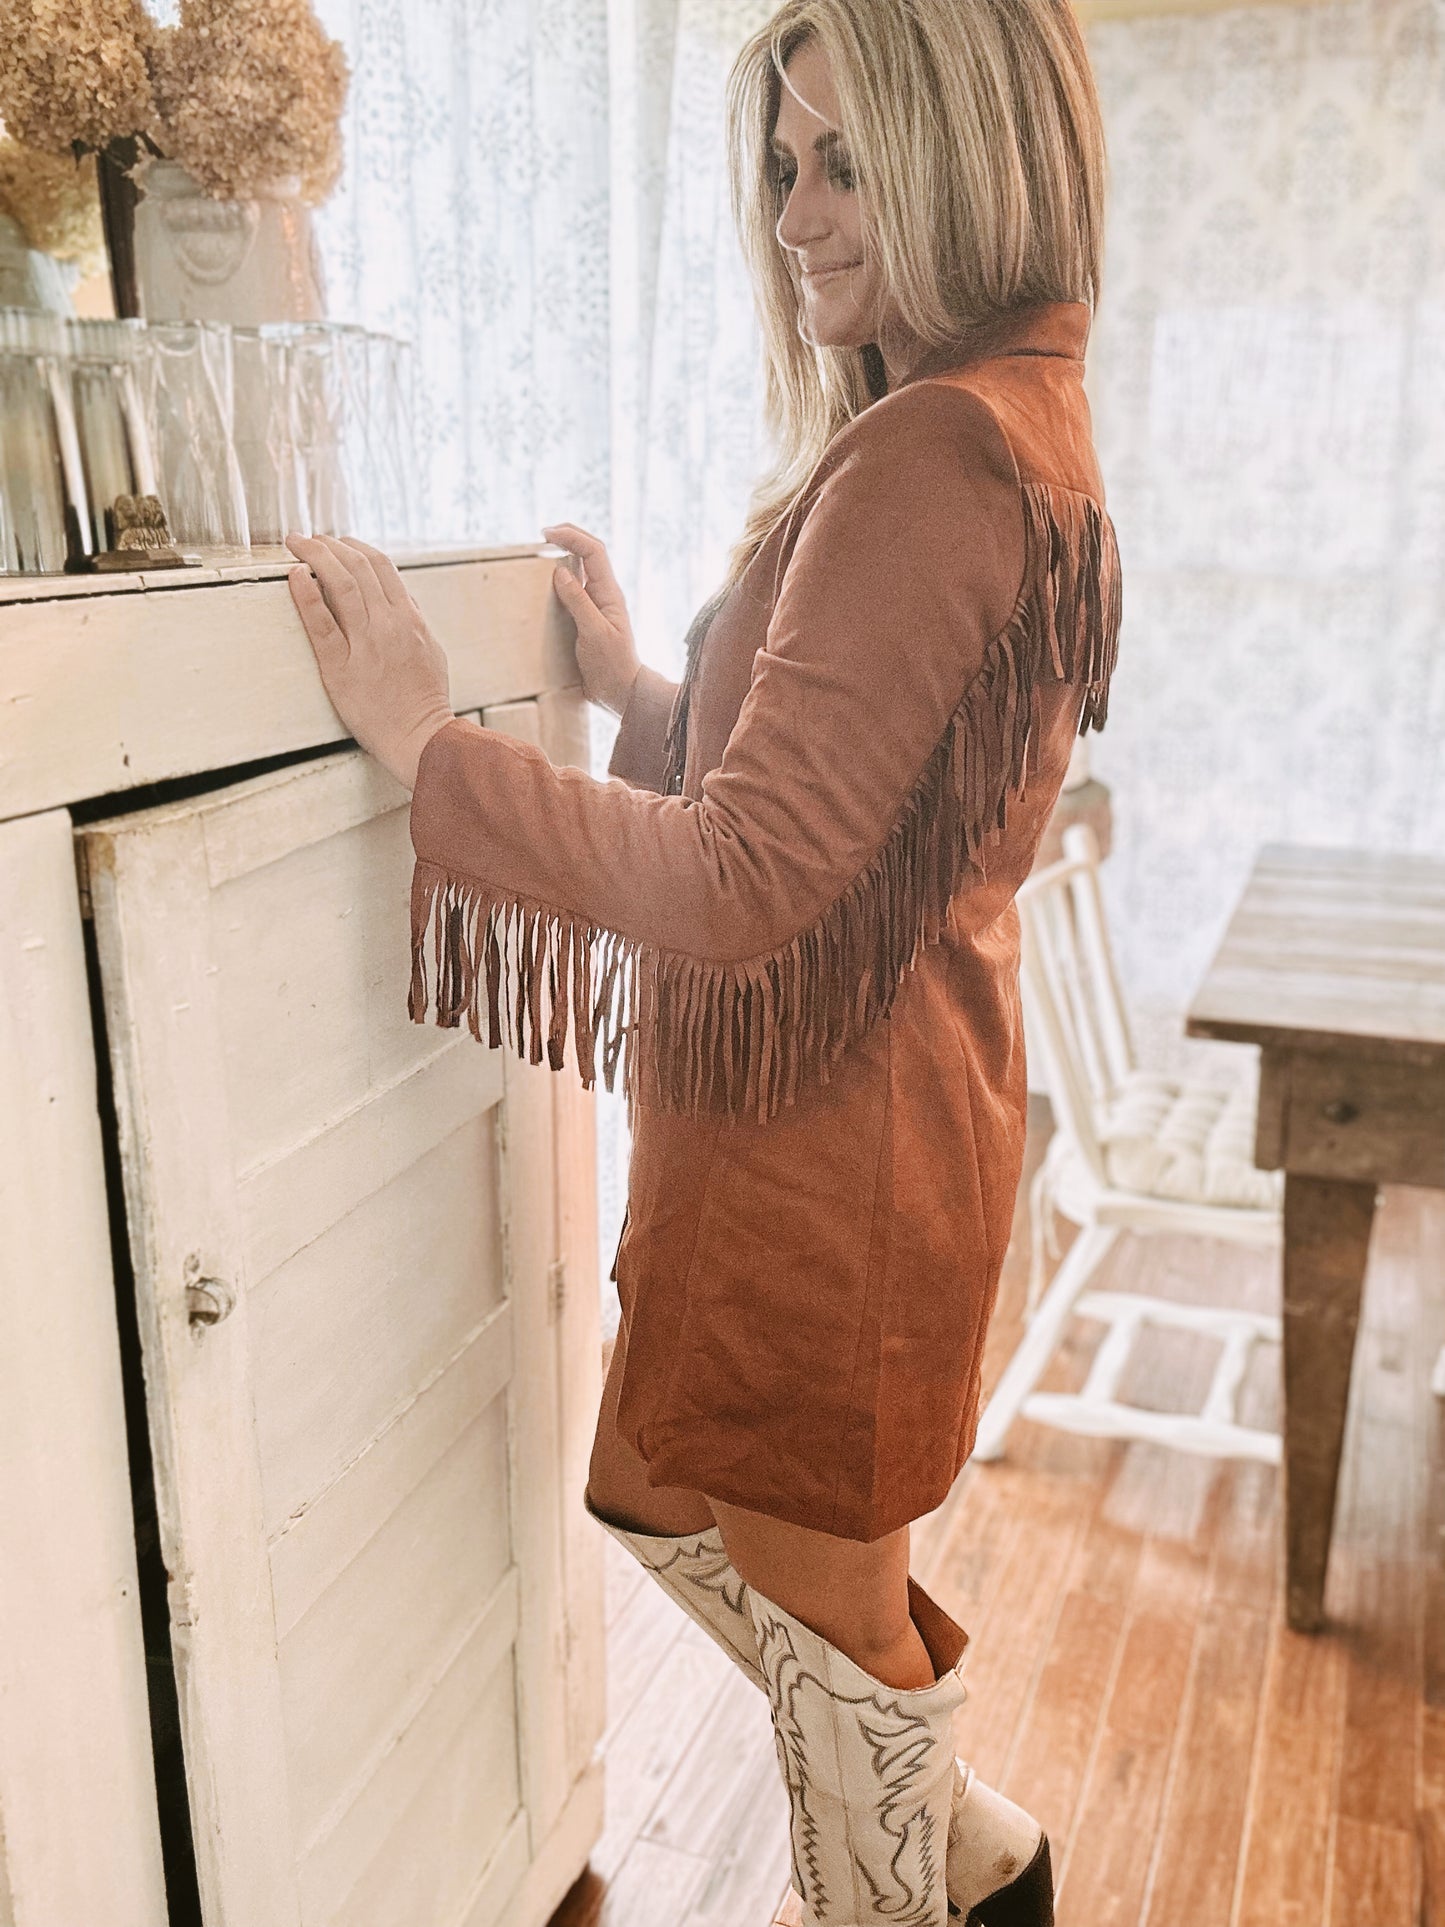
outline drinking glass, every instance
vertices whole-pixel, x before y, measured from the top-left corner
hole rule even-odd
[[[345,395],[333,330],[321,323],[262,324],[261,333],[285,342],[288,383],[305,481],[308,517],[312,533],[338,535],[353,533],[351,503],[343,461]]]
[[[135,319],[68,318],[63,324],[70,355],[70,376],[87,514],[81,531],[85,553],[111,550],[115,545],[113,506],[119,494],[161,494],[139,380],[147,324]]]
[[[145,328],[139,365],[147,420],[159,478],[159,488],[173,542],[223,560],[248,555],[250,538],[245,491],[234,440],[234,388],[232,338],[229,325],[220,321],[153,321]]]
[[[259,327],[233,329],[236,451],[242,474],[253,548],[282,547],[287,533],[311,534],[306,478],[296,419],[296,398],[290,376],[290,359],[286,340]]]
[[[374,544],[385,540],[381,525],[373,416],[368,330],[352,324],[331,322],[322,324],[331,340],[340,399],[340,460],[351,526],[342,531]]]
[[[83,469],[75,426],[63,323],[57,314],[0,308],[0,573],[56,573],[63,570],[72,551],[86,551],[82,531],[89,527]]]
[[[379,332],[368,336],[373,456],[378,508],[379,542],[404,548],[418,540],[419,518],[416,509],[418,482],[411,398],[412,380],[411,342]]]

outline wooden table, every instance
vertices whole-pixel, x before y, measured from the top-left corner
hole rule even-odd
[[[1255,1162],[1285,1172],[1283,1287],[1287,1597],[1288,1623],[1299,1630],[1317,1630],[1323,1616],[1323,1594],[1362,1285],[1378,1184],[1389,1182],[1445,1188],[1445,859],[1269,844],[1262,850],[1223,941],[1187,1016],[1188,1034],[1259,1044],[1262,1068]],[[1438,1273],[1420,1286],[1441,1288]]]

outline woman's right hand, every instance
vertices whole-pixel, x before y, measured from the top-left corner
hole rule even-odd
[[[582,565],[583,579],[560,562],[553,571],[556,592],[577,626],[576,655],[586,697],[621,716],[640,666],[625,600],[613,572],[605,545],[599,538],[570,523],[542,528],[546,541],[576,554]]]

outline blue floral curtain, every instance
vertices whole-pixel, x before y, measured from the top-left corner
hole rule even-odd
[[[345,125],[346,165],[341,185],[318,217],[332,314],[404,335],[415,344],[417,432],[423,453],[421,523],[426,542],[502,544],[540,540],[540,525],[566,517],[591,526],[605,521],[610,480],[608,42],[606,0],[316,0],[319,17],[345,47],[353,70]]]

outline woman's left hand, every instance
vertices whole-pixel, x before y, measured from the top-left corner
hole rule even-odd
[[[361,746],[409,789],[414,788],[420,755],[431,735],[452,718],[447,655],[432,635],[389,557],[354,538],[290,536],[286,544],[305,566],[289,571],[289,586],[314,651],[325,688],[342,723]]]

